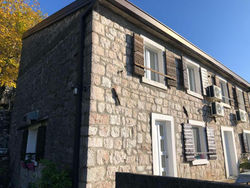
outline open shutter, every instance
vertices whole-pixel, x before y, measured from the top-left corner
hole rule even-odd
[[[143,38],[139,35],[134,33],[134,63],[133,68],[134,74],[141,76],[144,76],[144,49]]]
[[[208,73],[206,69],[202,67],[200,68],[201,70],[201,75],[202,83],[203,95],[207,95],[206,90],[206,89],[208,86],[209,85],[208,80]]]
[[[22,142],[21,147],[21,160],[25,160],[26,152],[27,145],[28,133],[28,129],[25,129],[23,132]]]
[[[192,127],[190,124],[183,124],[183,132],[184,146],[184,150],[186,161],[191,161],[195,160],[195,152],[194,139]]]
[[[248,112],[250,112],[250,106],[249,102],[248,93],[247,92],[243,92],[245,104],[246,110]]]
[[[214,129],[210,127],[206,127],[207,138],[208,152],[209,159],[217,159],[216,150],[215,140]]]
[[[234,90],[232,84],[228,82],[228,84],[227,82],[229,94],[230,102],[231,106],[234,107],[235,106],[234,95]]]
[[[40,126],[38,129],[37,137],[36,150],[36,161],[38,161],[44,157],[45,146],[46,136],[46,126]]]
[[[183,77],[183,83],[184,89],[188,89],[189,87],[188,79],[187,66],[186,61],[184,57],[182,57],[182,63]]]
[[[243,132],[243,137],[244,149],[245,153],[249,153],[249,149],[247,141],[247,137],[246,133]]]
[[[166,50],[166,71],[168,76],[170,76],[176,80],[168,79],[168,81],[167,82],[169,86],[173,86],[176,87],[177,85],[176,77],[177,79],[176,70],[176,66],[174,54],[171,52]]]

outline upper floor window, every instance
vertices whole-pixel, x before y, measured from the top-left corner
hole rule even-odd
[[[189,92],[191,91],[192,93],[196,93],[200,95],[201,95],[201,84],[200,69],[199,65],[193,62],[189,61],[186,62],[187,66],[187,72],[188,78]]]
[[[242,90],[238,88],[236,88],[237,100],[238,104],[238,108],[244,110],[245,110],[245,107],[243,94]]]
[[[165,85],[165,76],[162,76],[165,75],[166,74],[165,71],[165,65],[163,59],[163,53],[165,50],[165,48],[164,47],[145,37],[144,38],[144,66],[150,69],[146,69],[145,74],[146,79],[161,83]],[[158,73],[162,73],[163,75],[160,74]]]
[[[228,104],[229,104],[229,97],[227,84],[226,80],[225,80],[221,78],[220,77],[220,82],[219,82],[221,90],[222,96],[222,102]]]

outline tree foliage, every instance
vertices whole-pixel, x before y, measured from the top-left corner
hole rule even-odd
[[[22,37],[23,33],[41,21],[45,17],[40,10],[39,4],[37,0],[0,0],[0,86],[5,86],[14,87],[16,86],[16,82],[18,71],[22,45]]]

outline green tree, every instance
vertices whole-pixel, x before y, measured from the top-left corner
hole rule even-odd
[[[40,10],[39,4],[37,0],[0,0],[0,86],[16,87],[16,82],[18,71],[22,45],[22,37],[23,33],[41,21],[45,17]]]

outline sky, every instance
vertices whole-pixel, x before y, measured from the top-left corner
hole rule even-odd
[[[226,66],[234,72],[249,82],[250,82],[250,0],[211,0],[207,1],[195,0],[130,0],[130,1],[149,14],[169,27],[208,54]],[[51,14],[59,10],[74,1],[72,0],[40,0],[41,9],[45,13]]]

